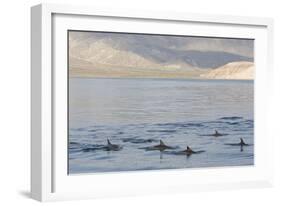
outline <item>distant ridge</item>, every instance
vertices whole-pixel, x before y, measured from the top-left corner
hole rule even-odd
[[[254,78],[254,63],[250,62],[232,62],[225,65],[215,69],[211,70],[208,72],[200,75],[201,78],[212,79],[234,79],[249,80],[253,80]]]
[[[119,34],[101,33],[81,33],[72,32],[69,36],[69,51],[70,67],[74,72],[79,73],[73,70],[80,70],[84,69],[90,72],[91,70],[95,73],[95,69],[108,69],[112,70],[121,68],[144,69],[152,70],[153,69],[170,70],[179,69],[184,71],[188,70],[205,69],[213,69],[224,65],[230,62],[246,61],[250,62],[254,59],[250,56],[244,56],[242,54],[232,53],[230,49],[226,50],[218,50],[223,46],[222,39],[213,40],[212,43],[216,42],[217,51],[211,48],[211,41],[203,38],[195,40],[191,38],[170,37],[142,35]],[[232,42],[230,45],[230,39],[227,42],[229,48],[234,48],[237,42]],[[202,50],[204,43],[209,46],[208,47]],[[248,47],[241,47],[240,50],[247,50]],[[196,46],[195,44],[201,44]]]

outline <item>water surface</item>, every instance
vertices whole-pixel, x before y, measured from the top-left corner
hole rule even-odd
[[[146,170],[229,166],[252,165],[254,160],[253,146],[254,142],[253,133],[254,124],[253,119],[253,81],[194,80],[178,79],[117,79],[69,78],[69,174],[81,173]],[[140,148],[152,146],[158,144],[160,139],[168,145],[175,147],[174,151],[184,150],[188,144],[194,150],[204,150],[206,152],[189,156],[181,155],[174,155],[168,151],[148,151]],[[107,138],[113,143],[123,146],[121,151],[106,151],[100,148],[105,147]],[[240,147],[225,145],[229,143],[237,143],[241,137],[251,145],[240,150]],[[215,130],[227,135],[219,137],[210,136]]]

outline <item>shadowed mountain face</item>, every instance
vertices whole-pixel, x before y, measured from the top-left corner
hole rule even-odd
[[[121,36],[125,34],[115,34],[119,36],[114,38],[118,41],[115,43],[111,35],[102,36],[105,39],[111,39],[110,43],[120,49],[127,50],[146,58],[161,64],[187,64],[201,68],[215,68],[230,62],[239,61],[253,61],[252,54],[252,50],[248,52],[247,57],[239,54],[229,52],[231,51],[235,52],[235,50],[226,49],[221,46],[224,44],[228,44],[231,48],[236,47],[240,49],[239,47],[252,47],[251,43],[248,40],[236,40],[216,39],[206,38],[186,37],[168,36],[136,35],[128,34]],[[205,41],[205,50],[201,46]],[[249,45],[245,45],[245,41],[249,42]],[[206,45],[210,44],[209,49]]]
[[[84,69],[84,67],[90,68],[92,67],[100,69],[106,68],[109,69],[119,68],[160,69],[181,69],[186,70],[207,69],[211,69],[219,67],[231,62],[245,61],[249,62],[253,62],[253,40],[239,39],[208,38],[200,37],[173,36],[113,33],[91,32],[81,32],[71,31],[69,34],[69,44],[70,66],[72,68]]]

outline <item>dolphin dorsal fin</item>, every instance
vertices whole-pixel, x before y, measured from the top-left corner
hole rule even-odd
[[[163,141],[161,139],[160,141],[160,145],[165,145]]]
[[[240,142],[241,144],[245,144],[243,138],[240,138]]]
[[[109,139],[107,139],[107,144],[110,145],[111,145],[111,141],[110,143]]]

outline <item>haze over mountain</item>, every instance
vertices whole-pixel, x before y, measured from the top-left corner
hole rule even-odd
[[[175,76],[194,77],[207,72],[208,70],[220,67],[230,62],[243,62],[241,61],[253,62],[253,40],[239,39],[208,38],[200,37],[150,35],[136,34],[105,33],[99,32],[81,32],[71,31],[69,34],[69,54],[70,76],[114,76],[118,77],[127,76],[150,76],[154,77],[161,76]]]

